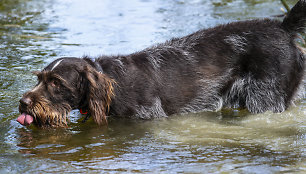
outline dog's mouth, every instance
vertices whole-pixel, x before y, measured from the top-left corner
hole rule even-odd
[[[33,116],[26,113],[22,113],[17,119],[17,120],[21,125],[26,126],[30,125],[34,120],[34,117]]]
[[[33,112],[32,109],[25,109],[20,106],[19,110],[20,114],[17,118],[16,121],[20,123],[21,125],[25,126],[34,125],[38,127],[44,128],[53,127],[67,127],[67,125],[69,121],[69,112],[72,110],[67,105],[66,108],[61,108],[63,112],[55,111],[43,110],[39,109],[42,107],[33,108],[36,109],[36,112]]]

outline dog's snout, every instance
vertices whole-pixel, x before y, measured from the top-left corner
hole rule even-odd
[[[30,106],[32,104],[32,100],[28,97],[25,97],[21,99],[20,100],[19,102],[23,105],[26,106]]]

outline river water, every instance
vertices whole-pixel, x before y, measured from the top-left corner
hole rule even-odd
[[[112,55],[130,53],[171,38],[185,35],[202,28],[206,28],[231,21],[269,17],[282,14],[280,1],[275,0],[130,0],[27,0],[0,0],[0,165],[0,173],[168,173],[306,173],[306,116],[306,98],[284,113],[276,114],[269,112],[263,114],[253,115],[244,111],[224,110],[216,113],[210,112],[169,117],[165,119],[148,120],[111,119],[108,127],[99,128],[91,121],[80,123],[81,115],[76,111],[71,112],[71,123],[69,129],[43,130],[32,127],[24,127],[15,121],[18,115],[18,102],[23,93],[32,87],[37,81],[30,71],[39,70],[60,56],[73,56],[80,57],[86,55],[95,57],[104,54]],[[291,7],[296,1],[289,1]]]

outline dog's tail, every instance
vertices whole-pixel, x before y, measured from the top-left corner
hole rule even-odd
[[[284,19],[282,23],[282,26],[287,30],[292,33],[300,32],[304,32],[304,31],[306,27],[306,0],[299,0],[297,3],[290,11]]]

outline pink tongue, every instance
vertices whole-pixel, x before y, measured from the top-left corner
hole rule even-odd
[[[23,126],[30,125],[33,121],[33,117],[30,115],[23,113],[17,118],[17,120],[20,124],[25,125]]]

